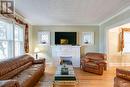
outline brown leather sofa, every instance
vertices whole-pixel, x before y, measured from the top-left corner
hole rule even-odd
[[[130,87],[130,73],[129,68],[123,69],[125,68],[121,69],[117,68],[116,71],[116,77],[114,79],[114,87]]]
[[[23,55],[16,58],[12,58],[7,60],[4,60],[0,62],[0,87],[33,87],[44,73],[45,67],[45,59],[35,60],[34,59],[32,56],[28,55]]]
[[[94,53],[90,52],[92,53],[86,53],[86,55],[81,58],[80,68],[85,71],[97,74],[102,75],[103,74],[103,70],[106,70],[107,69],[106,56],[105,54],[101,53]]]

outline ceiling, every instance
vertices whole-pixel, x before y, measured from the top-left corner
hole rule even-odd
[[[130,6],[130,0],[15,0],[16,4],[15,5],[16,11],[20,14],[25,17],[26,21],[27,21],[33,25],[98,25],[107,19],[111,17],[127,7]]]

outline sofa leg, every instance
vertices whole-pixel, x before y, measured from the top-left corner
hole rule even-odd
[[[105,65],[104,68],[105,72],[107,69],[107,65]]]
[[[80,64],[80,68],[82,71],[82,64]]]

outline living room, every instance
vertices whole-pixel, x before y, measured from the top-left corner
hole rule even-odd
[[[35,1],[31,0],[1,0],[0,29],[0,70],[0,87],[130,87],[129,77],[130,73],[129,71],[130,61],[129,57],[130,47],[129,37],[130,27],[130,16],[129,18],[130,10],[130,0],[98,0],[100,1],[92,0],[39,0]]]

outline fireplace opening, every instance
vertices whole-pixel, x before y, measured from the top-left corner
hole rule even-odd
[[[72,65],[72,57],[70,56],[68,57],[60,57],[61,61],[60,60],[60,65],[66,64],[67,65]]]

